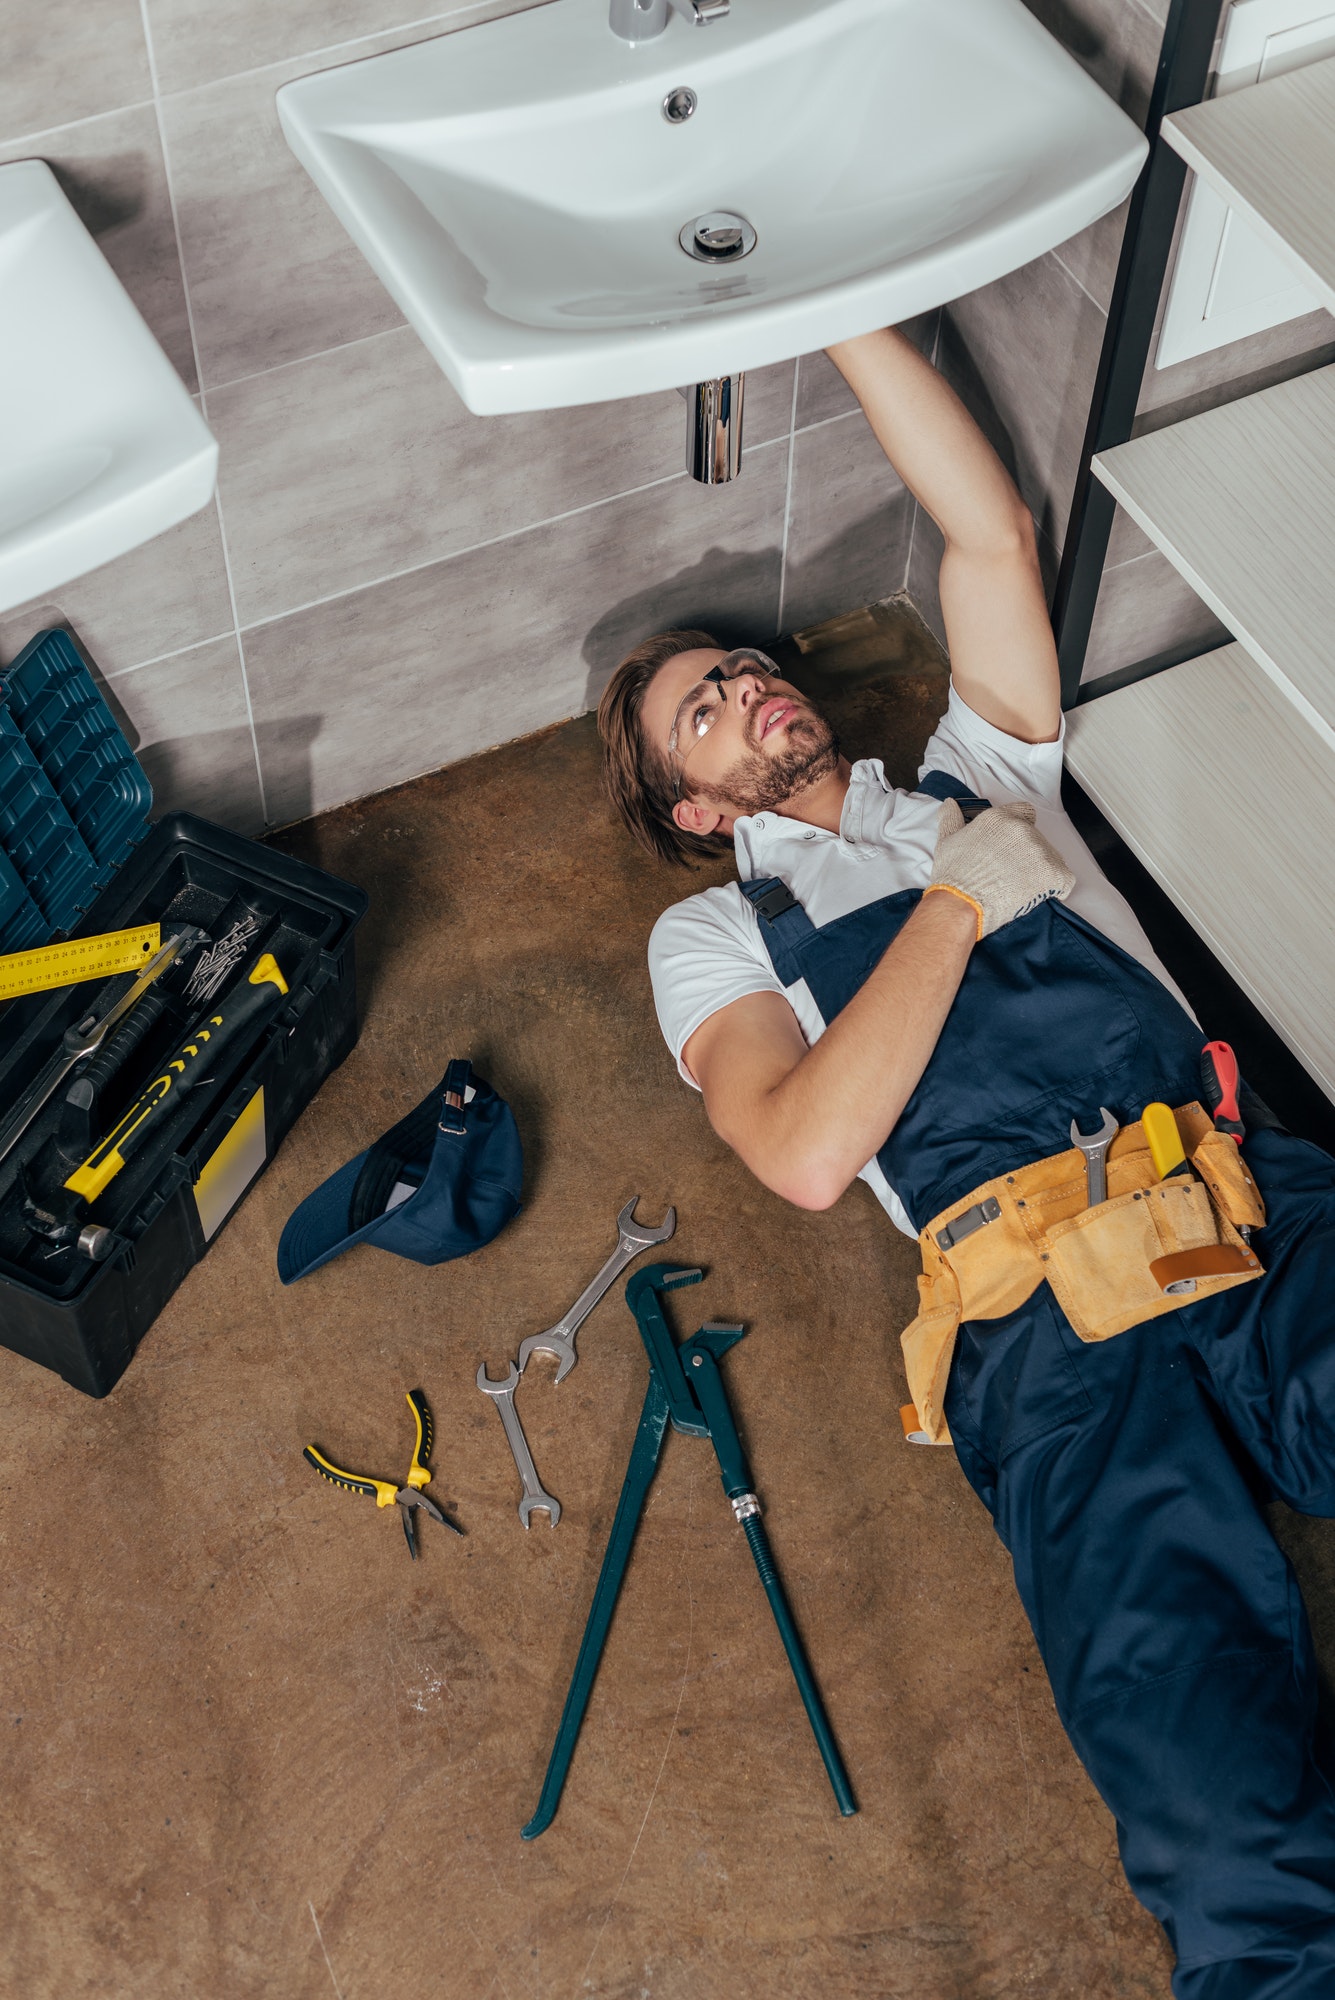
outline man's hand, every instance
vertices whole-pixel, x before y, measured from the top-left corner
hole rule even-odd
[[[1065,898],[1074,886],[1076,878],[1059,853],[1035,828],[1035,807],[1024,802],[992,807],[966,825],[958,803],[948,799],[942,807],[928,891],[945,891],[962,899],[977,912],[977,937],[981,939],[1049,898]]]

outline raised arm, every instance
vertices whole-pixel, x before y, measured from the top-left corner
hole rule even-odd
[[[1038,564],[1033,522],[1019,494],[990,445],[944,379],[897,329],[885,329],[830,348],[829,354],[857,396],[884,451],[904,483],[936,523],[946,542],[940,573],[940,597],[954,681],[966,703],[989,722],[1024,741],[1054,741],[1060,727],[1060,688],[1056,653]]]

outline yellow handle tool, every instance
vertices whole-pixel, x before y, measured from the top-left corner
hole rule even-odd
[[[433,1442],[433,1421],[423,1393],[420,1389],[406,1393],[406,1399],[414,1416],[416,1431],[413,1455],[406,1482],[410,1487],[420,1490],[430,1483],[431,1473],[426,1462],[432,1454]]]
[[[1156,1171],[1161,1179],[1183,1175],[1194,1176],[1194,1170],[1187,1159],[1174,1114],[1166,1103],[1154,1102],[1145,1107],[1141,1116],[1142,1130],[1150,1151]]]
[[[91,1204],[143,1143],[151,1122],[195,1083],[201,1068],[213,1068],[228,1047],[289,989],[273,956],[264,952],[245,979],[192,1028],[189,1036],[155,1079],[81,1165],[65,1180],[65,1187]]]
[[[161,926],[156,923],[116,932],[66,941],[0,957],[0,1001],[145,968],[161,944]]]
[[[399,1490],[397,1483],[381,1481],[353,1474],[336,1466],[313,1446],[307,1446],[302,1455],[324,1478],[346,1490],[374,1496],[378,1507],[383,1508],[395,1504]]]
[[[348,1472],[338,1467],[314,1446],[306,1446],[302,1455],[322,1477],[346,1490],[374,1496],[379,1509],[397,1504],[401,1507],[405,1535],[411,1556],[416,1560],[417,1550],[413,1521],[414,1510],[422,1510],[461,1536],[464,1531],[444,1514],[422,1490],[430,1482],[431,1473],[425,1461],[431,1455],[433,1440],[432,1417],[423,1392],[418,1388],[405,1394],[415,1420],[416,1434],[410,1468],[403,1486]]]

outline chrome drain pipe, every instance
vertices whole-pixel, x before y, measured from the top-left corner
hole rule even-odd
[[[741,459],[745,373],[698,382],[686,391],[688,409],[686,470],[699,482],[712,485],[731,481],[739,472]]]

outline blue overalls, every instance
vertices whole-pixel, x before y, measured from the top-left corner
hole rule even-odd
[[[1164,1925],[1178,1958],[1172,1989],[1182,2000],[1331,2000],[1335,1993],[1335,1759],[1319,1740],[1312,1641],[1296,1581],[1261,1512],[1275,1495],[1305,1514],[1335,1516],[1335,1160],[1288,1133],[1258,1129],[1246,1141],[1246,1160],[1267,1204],[1267,1226],[1253,1238],[1267,1274],[1093,1345],[1079,1341],[1045,1283],[1011,1316],[961,1325],[944,1406],[959,1460],[1005,1542],[1066,1731],[1117,1822],[1122,1861],[1135,1893]],[[1177,1105],[1199,1097],[1200,1029],[1151,973],[1074,912],[1051,900],[977,944],[929,1064],[877,1160],[917,1227],[992,1176],[1068,1148],[1070,1120],[1095,1130],[1102,1105],[1127,1124],[1153,1099]],[[776,973],[786,986],[804,977],[827,1025],[861,985],[921,898],[918,890],[895,893],[817,929],[777,877],[744,884]],[[959,781],[935,772],[918,788],[934,796],[972,797]]]

